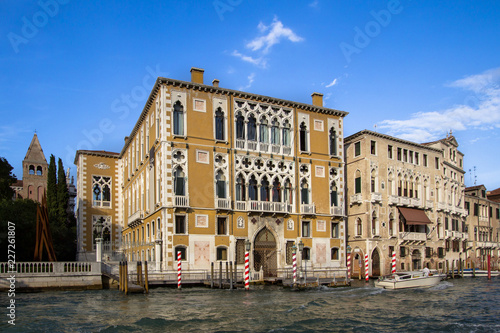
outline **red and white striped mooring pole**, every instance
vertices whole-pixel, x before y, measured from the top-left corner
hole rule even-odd
[[[352,253],[348,252],[347,257],[347,274],[349,280],[351,277],[351,254]]]
[[[296,255],[296,251],[295,248],[292,254],[293,268],[293,284],[297,283],[296,282],[297,274]]]
[[[181,278],[182,273],[181,262],[181,251],[178,251],[177,254],[177,259],[178,265],[177,263],[178,277],[178,289],[181,289],[181,284],[182,276]]]
[[[396,273],[396,253],[394,250],[392,253],[392,269],[391,273],[394,274]]]
[[[365,254],[365,279],[367,283],[369,280],[369,269],[368,254]]]
[[[249,252],[247,251],[245,251],[245,277],[244,275],[245,283],[245,290],[249,290]]]

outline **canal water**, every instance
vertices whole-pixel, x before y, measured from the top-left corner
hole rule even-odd
[[[274,286],[253,286],[249,293],[242,290],[220,290],[201,288],[185,288],[181,290],[166,288],[152,289],[148,295],[124,295],[117,290],[23,293],[16,293],[16,326],[8,325],[6,314],[0,324],[0,331],[13,332],[240,332],[500,332],[500,277],[489,280],[483,278],[447,280],[429,289],[396,290],[384,290],[375,288],[372,281],[367,285],[359,281],[354,281],[353,286],[344,288],[329,288],[323,287],[306,291],[294,291]]]

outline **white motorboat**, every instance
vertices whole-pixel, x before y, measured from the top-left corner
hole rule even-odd
[[[423,271],[410,271],[408,272],[399,272],[392,274],[388,276],[380,277],[375,283],[375,287],[387,289],[397,289],[416,288],[420,288],[431,287],[437,285],[442,279],[446,277],[444,274],[430,274],[426,276]]]

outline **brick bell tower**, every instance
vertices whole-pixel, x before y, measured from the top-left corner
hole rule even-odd
[[[23,184],[22,197],[40,202],[42,201],[42,198],[46,191],[47,185],[47,179],[48,165],[36,133],[35,133],[23,161]]]

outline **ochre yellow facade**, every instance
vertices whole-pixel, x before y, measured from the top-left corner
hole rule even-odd
[[[88,180],[82,186],[82,199],[92,197],[92,171],[88,162],[111,164],[106,158],[114,161],[113,167],[94,174],[113,177],[113,210],[117,218],[111,221],[121,237],[119,256],[126,260],[150,260],[156,270],[176,269],[177,253],[181,255],[184,269],[209,269],[211,262],[231,260],[242,266],[246,241],[251,243],[250,258],[252,271],[263,271],[264,276],[276,276],[292,265],[291,258],[292,246],[302,241],[304,245],[304,264],[319,269],[345,269],[343,119],[348,113],[323,107],[321,94],[313,93],[313,104],[305,104],[221,88],[216,80],[212,86],[203,84],[203,70],[193,68],[191,82],[158,78],[143,111],[119,154],[110,157],[87,151],[79,151],[75,160],[82,178]],[[89,216],[100,212],[104,208],[90,205],[79,221],[86,235],[93,229]],[[82,240],[83,252],[92,250],[85,236]]]

